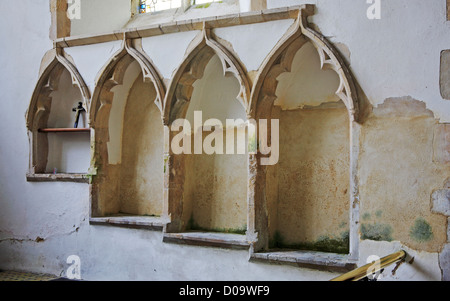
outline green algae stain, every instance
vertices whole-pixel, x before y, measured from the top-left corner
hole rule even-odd
[[[269,249],[285,249],[296,250],[315,251],[331,253],[344,254],[349,254],[349,231],[343,231],[339,237],[320,236],[316,241],[310,242],[286,243],[282,235],[277,231],[273,236],[269,243]]]
[[[239,228],[211,228],[203,227],[197,224],[192,216],[191,217],[186,226],[186,230],[189,231],[197,231],[206,232],[221,233],[236,234],[245,235],[247,231],[247,225],[243,225]]]
[[[419,242],[425,242],[431,240],[433,237],[433,233],[431,225],[424,219],[422,218],[418,218],[413,225],[410,230],[410,237]]]
[[[365,213],[362,215],[362,219],[366,221],[370,219],[371,217],[370,213]]]
[[[361,225],[361,229],[362,239],[364,240],[385,241],[391,241],[393,240],[392,235],[392,227],[389,225],[379,223],[375,223],[373,224],[363,224]]]

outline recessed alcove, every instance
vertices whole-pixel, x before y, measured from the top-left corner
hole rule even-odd
[[[48,143],[48,159],[45,173],[66,174],[86,174],[89,168],[90,160],[90,132],[86,116],[86,112],[81,112],[79,117],[78,128],[74,127],[76,119],[76,114],[73,110],[81,100],[81,94],[78,88],[73,86],[70,73],[64,69],[59,80],[58,90],[52,92],[50,96],[52,100],[46,129],[39,129],[42,133],[46,132]]]
[[[27,125],[29,133],[31,151],[30,156],[30,167],[27,177],[27,181],[60,181],[83,182],[87,183],[88,179],[87,174],[90,163],[90,130],[86,114],[87,107],[86,102],[88,95],[83,82],[71,64],[64,56],[63,52],[51,51],[47,53],[48,61],[43,61],[42,73],[32,97],[27,116]]]
[[[281,74],[278,78],[279,83],[276,91],[277,99],[272,110],[272,118],[280,118],[280,156],[278,164],[268,168],[268,177],[266,182],[268,194],[270,243],[268,247],[275,248],[319,251],[348,254],[349,250],[348,242],[349,228],[349,171],[350,139],[348,110],[335,94],[339,84],[339,78],[333,70],[321,70],[320,59],[316,49],[311,43],[306,43],[294,56],[290,72]]]
[[[331,68],[323,68],[320,53],[313,43],[305,40],[296,40],[281,59],[275,62],[285,67],[276,71],[275,99],[268,113],[272,119],[279,119],[279,160],[277,164],[265,167],[262,180],[258,184],[264,195],[266,218],[264,229],[267,240],[265,245],[252,254],[252,259],[288,263],[319,268],[345,270],[354,267],[354,262],[348,258],[350,251],[351,197],[351,122],[348,108],[337,94],[341,86],[341,77]]]
[[[161,111],[155,103],[157,96],[153,83],[149,81],[144,81],[141,66],[131,56],[125,55],[111,72],[110,77],[118,76],[119,80],[110,81],[105,83],[100,96],[108,95],[111,102],[106,105],[100,106],[95,125],[95,139],[96,145],[93,167],[97,170],[92,185],[93,189],[92,196],[93,202],[91,223],[108,224],[112,225],[162,229],[160,219],[163,209],[164,167],[163,153],[164,147],[164,129],[161,117]]]
[[[189,154],[184,153],[173,155],[184,163],[184,168],[177,170],[173,182],[183,182],[181,225],[177,232],[165,233],[165,242],[191,243],[212,246],[239,248],[249,248],[246,240],[247,220],[248,155],[246,149],[246,114],[244,106],[238,99],[241,89],[239,81],[229,74],[224,75],[223,65],[218,55],[214,54],[210,58],[204,69],[202,77],[193,83],[193,90],[188,107],[185,111],[184,116],[191,126],[190,132],[185,134],[191,145],[191,150]],[[195,153],[195,139],[201,142],[202,146],[201,153]],[[208,151],[207,146],[213,146],[215,150]],[[196,124],[202,125],[195,129]]]

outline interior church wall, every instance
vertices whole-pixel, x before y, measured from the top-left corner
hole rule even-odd
[[[441,51],[450,49],[450,22],[446,21],[446,1],[393,0],[382,1],[381,20],[368,20],[366,1],[304,0],[266,0],[268,9],[304,4],[316,4],[315,15],[309,18],[311,25],[333,44],[344,58],[354,77],[365,109],[360,125],[359,150],[357,173],[359,197],[359,266],[371,255],[384,256],[403,248],[415,260],[410,264],[403,264],[395,273],[392,266],[383,273],[383,280],[448,280],[450,263],[448,195],[450,172],[449,143],[450,102],[441,95],[442,75]],[[48,0],[28,0],[26,10],[9,1],[0,2],[0,10],[11,12],[0,19],[0,27],[12,29],[0,31],[0,36],[5,43],[0,51],[0,79],[3,97],[1,118],[0,173],[0,269],[15,269],[64,275],[68,267],[66,260],[72,254],[81,258],[81,276],[87,280],[328,280],[341,274],[293,266],[248,261],[249,250],[235,250],[163,243],[162,231],[93,225],[88,222],[91,212],[89,184],[83,183],[59,182],[27,182],[26,175],[29,165],[29,142],[24,117],[37,81],[42,57],[53,45],[49,37],[51,18]],[[279,225],[286,221],[285,214],[294,221],[297,230],[311,225],[311,237],[338,236],[351,207],[345,207],[346,172],[351,136],[346,108],[317,107],[321,102],[335,103],[338,99],[332,92],[339,82],[332,70],[319,70],[316,50],[308,44],[303,50],[308,58],[294,63],[298,71],[309,66],[310,73],[285,72],[280,76],[275,109],[281,120],[281,142],[300,141],[307,145],[312,136],[305,136],[328,125],[333,129],[325,134],[328,145],[323,155],[335,150],[340,182],[330,178],[320,180],[326,190],[313,205],[315,212],[325,206],[334,217],[319,219],[309,215],[303,219],[291,214],[292,203],[308,191],[298,191],[289,198],[279,194],[285,184],[288,192],[299,182],[283,174],[283,170],[306,172],[302,165],[293,166],[302,154],[302,144],[293,149],[281,149],[280,165],[268,168],[267,204],[270,236],[274,236]],[[293,19],[211,29],[215,39],[227,48],[242,64],[252,83],[263,61],[293,23]],[[118,4],[106,10],[97,7],[100,1],[82,0],[82,20],[72,22],[71,35],[93,34],[150,24],[147,18],[129,19],[133,9],[128,1],[114,0]],[[193,30],[142,38],[142,48],[156,67],[167,87],[191,42],[200,31]],[[117,166],[99,185],[107,185],[101,197],[114,200],[103,205],[103,212],[120,212],[120,189],[135,175],[123,165],[128,149],[119,147],[136,141],[132,135],[124,136],[120,127],[115,135],[110,133],[109,164]],[[122,46],[121,40],[103,43],[65,48],[92,93],[101,69]],[[130,67],[135,75],[126,77],[133,93],[119,86],[113,89],[120,98],[144,102],[145,88],[154,91],[151,83],[141,83],[140,67],[136,63]],[[153,104],[145,132],[158,138],[150,142],[145,140],[132,151],[148,152],[147,145],[162,157],[162,131],[154,122],[158,113]],[[219,215],[217,224],[199,223],[215,228],[228,226],[239,228],[246,217],[226,211],[232,216]],[[232,164],[225,160],[215,163],[230,169],[244,168],[246,156]],[[164,208],[123,208],[143,214],[159,214]],[[186,170],[191,171],[212,157],[200,158],[196,164],[191,157],[186,160]],[[87,168],[84,158],[70,157],[68,163],[75,168]],[[339,204],[327,207],[327,192],[340,199]],[[185,193],[193,192],[198,174],[185,180],[191,184]],[[295,241],[297,231],[283,231],[284,236]],[[148,162],[155,170],[164,169],[163,162]],[[306,108],[295,101],[310,94]],[[153,188],[142,192],[163,199]],[[243,176],[228,180],[247,184],[247,179]],[[245,118],[245,114],[236,109],[229,114]],[[187,201],[185,210],[199,212]],[[124,117],[131,131],[133,117]],[[307,189],[321,190],[315,181]],[[161,185],[162,178],[155,177],[155,187]],[[124,118],[123,110],[118,110],[118,120]],[[286,206],[277,206],[281,195]],[[209,179],[203,177],[203,185],[206,190]],[[230,89],[234,87],[235,79],[230,76]],[[121,126],[121,122],[111,122],[112,127]],[[314,93],[320,94],[318,100],[313,100]],[[217,87],[203,83],[213,91]],[[195,12],[196,19],[201,15],[200,10]],[[137,114],[140,108],[129,108]],[[296,85],[297,80],[309,84]]]

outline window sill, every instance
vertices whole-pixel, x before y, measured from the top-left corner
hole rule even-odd
[[[235,234],[222,233],[204,232],[184,232],[182,233],[165,233],[164,236],[163,241],[169,243],[173,243],[190,245],[201,246],[214,247],[234,249],[248,249],[250,245],[247,241],[245,235]]]
[[[357,260],[351,260],[348,255],[311,251],[299,251],[278,251],[255,253],[251,254],[251,260],[256,261],[262,261],[272,263],[285,264],[289,264],[301,267],[327,271],[332,272],[349,272],[357,267]]]
[[[159,231],[162,230],[165,224],[160,217],[146,216],[112,216],[108,217],[90,217],[90,225],[101,225],[121,227],[130,228],[142,229],[155,230]]]
[[[28,183],[29,182],[66,182],[85,183],[89,183],[89,178],[87,174],[78,174],[64,173],[54,174],[50,173],[38,174],[30,174],[30,173],[26,175]]]

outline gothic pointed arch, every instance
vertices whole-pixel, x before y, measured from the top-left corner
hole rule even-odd
[[[92,176],[91,185],[91,218],[110,216],[117,214],[125,210],[133,216],[146,215],[159,215],[160,200],[158,199],[159,191],[152,185],[162,179],[162,175],[155,170],[162,170],[162,156],[158,157],[159,146],[163,144],[156,142],[163,139],[163,135],[157,131],[163,130],[161,115],[163,111],[163,102],[165,95],[165,87],[157,70],[140,45],[140,40],[124,39],[122,46],[105,65],[98,74],[93,94],[89,119],[93,130],[91,135],[92,145],[90,172]],[[142,196],[146,194],[152,197],[152,201],[146,202]],[[161,162],[161,169],[154,166],[146,165],[151,163],[157,165]],[[149,180],[149,176],[155,176],[154,182]],[[150,181],[144,185],[140,181]],[[151,175],[145,174],[152,170]],[[155,191],[148,193],[149,189]]]
[[[243,68],[235,57],[222,45],[214,40],[209,29],[204,26],[203,30],[196,37],[191,43],[182,62],[174,74],[168,88],[164,104],[164,109],[163,120],[166,125],[170,124],[176,119],[185,115],[187,108],[193,92],[193,85],[198,79],[202,78],[206,66],[213,56],[217,55],[221,62],[225,76],[233,76],[238,80],[240,88],[237,98],[247,113],[248,111],[248,104],[250,97],[251,88],[246,74]]]
[[[87,112],[89,108],[90,92],[82,77],[75,66],[62,48],[55,48],[48,51],[43,57],[40,68],[38,81],[32,95],[26,115],[26,124],[29,135],[30,150],[29,175],[33,175],[45,172],[48,159],[48,139],[46,134],[40,132],[41,129],[46,128],[49,118],[52,105],[52,93],[57,91],[62,74],[66,71],[70,74],[70,79],[74,87],[78,88],[81,96],[80,101]]]
[[[58,89],[59,78],[64,70],[66,70],[70,73],[73,85],[79,89],[81,94],[83,105],[87,111],[89,108],[90,94],[89,90],[82,77],[73,63],[69,60],[67,55],[62,48],[54,48],[46,53],[43,58],[40,67],[39,78],[31,98],[26,118],[27,122],[27,128],[32,131],[32,130],[37,129],[37,125],[42,122],[41,117],[46,115],[48,116],[51,103],[50,93]]]
[[[133,41],[129,39],[125,39],[120,50],[116,52],[113,56],[105,65],[99,73],[97,77],[92,99],[91,110],[89,119],[94,128],[104,125],[110,109],[113,95],[111,89],[118,85],[122,84],[127,67],[134,61],[138,63],[142,72],[144,82],[153,84],[156,92],[156,97],[154,101],[161,112],[163,111],[163,102],[165,95],[165,88],[158,71],[142,49],[138,41]]]
[[[299,11],[299,15],[295,22],[288,31],[269,54],[264,61],[260,70],[255,79],[249,106],[250,110],[250,116],[260,118],[263,116],[267,117],[272,106],[276,98],[276,91],[278,83],[277,79],[280,74],[291,71],[291,66],[295,55],[300,48],[308,42],[312,43],[318,52],[322,69],[330,69],[336,72],[339,78],[339,86],[335,93],[346,106],[352,121],[359,121],[359,114],[358,93],[351,73],[340,54],[326,38],[310,28],[307,21],[308,13],[305,8]]]

